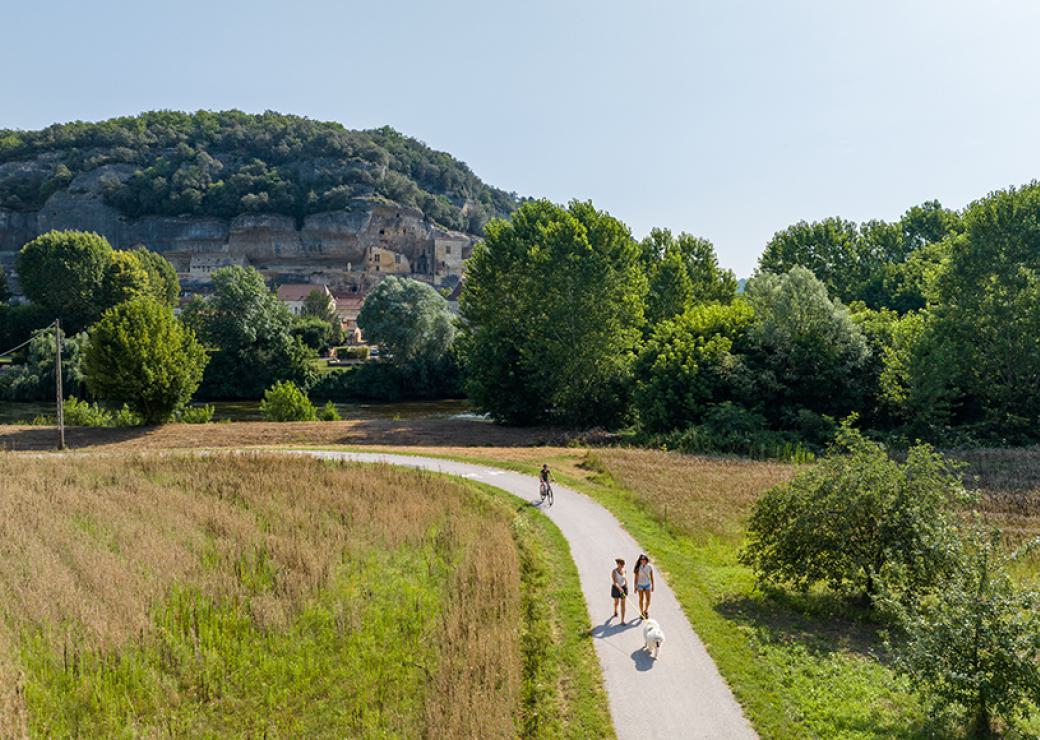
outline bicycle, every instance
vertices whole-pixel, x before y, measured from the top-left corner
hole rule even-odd
[[[549,506],[552,506],[554,500],[551,485],[548,481],[541,481],[540,496],[543,503],[547,501]]]

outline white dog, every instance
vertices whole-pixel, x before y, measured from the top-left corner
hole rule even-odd
[[[646,619],[643,625],[643,634],[645,643],[644,650],[651,653],[652,657],[656,660],[658,651],[665,640],[664,633],[657,621],[650,619]]]

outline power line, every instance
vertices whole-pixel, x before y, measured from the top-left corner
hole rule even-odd
[[[16,346],[4,352],[0,352],[0,357],[12,354],[21,348],[29,344],[38,336],[40,332],[53,328],[57,328],[60,322],[56,319],[53,323],[42,329],[36,330],[33,332],[33,336]]]
[[[9,350],[4,352],[0,352],[0,357],[12,354],[21,348],[29,344],[35,337],[34,336],[29,339],[16,346]]]

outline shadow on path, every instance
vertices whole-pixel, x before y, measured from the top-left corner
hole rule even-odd
[[[634,663],[636,670],[642,672],[648,671],[653,668],[656,661],[649,652],[641,647],[632,653],[631,657]]]
[[[637,627],[632,620],[623,625],[618,622],[614,622],[612,617],[606,620],[603,624],[594,626],[590,631],[591,636],[598,638],[607,638],[621,633]]]

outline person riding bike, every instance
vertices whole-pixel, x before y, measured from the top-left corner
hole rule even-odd
[[[550,482],[555,480],[547,464],[543,464],[540,474],[540,495],[543,500],[549,491],[550,486]]]

